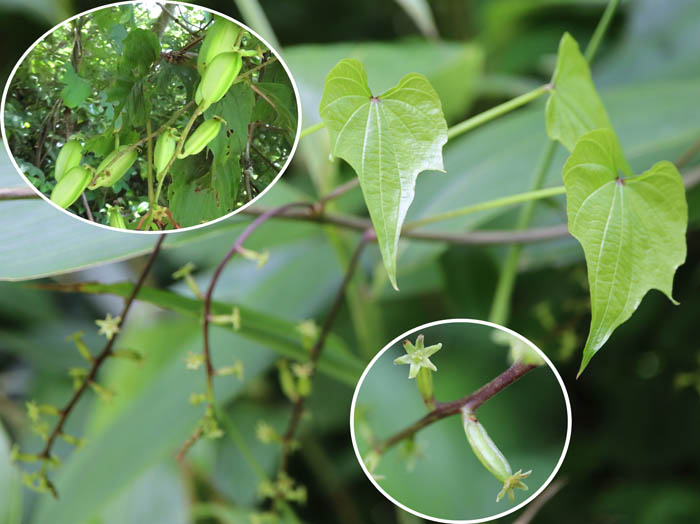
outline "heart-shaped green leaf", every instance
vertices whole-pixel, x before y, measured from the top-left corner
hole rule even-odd
[[[399,236],[408,209],[414,197],[415,182],[419,173],[426,170],[443,170],[442,147],[447,141],[447,128],[439,98],[427,79],[422,75],[414,73],[404,76],[396,86],[377,96],[372,96],[363,64],[355,59],[343,59],[327,75],[320,107],[320,114],[330,134],[333,154],[347,161],[358,174],[365,201],[375,230],[385,266],[392,284],[396,289],[396,261]]]
[[[552,88],[546,109],[546,124],[548,136],[552,139],[560,141],[570,152],[579,138],[590,131],[602,128],[614,129],[593,83],[588,63],[581,53],[577,42],[566,32],[560,41],[556,67],[552,80]]]
[[[682,178],[674,165],[668,161],[659,162],[642,175],[634,176],[624,157],[615,134],[607,129],[599,129],[584,135],[578,142],[564,167],[563,176],[567,194],[567,208],[570,233],[582,244],[586,258],[591,298],[592,320],[579,375],[616,328],[630,317],[649,289],[659,289],[672,300],[673,277],[677,268],[685,261],[686,253],[685,235],[688,217],[687,206]]]
[[[89,81],[79,76],[75,71],[72,66],[68,66],[65,73],[62,78],[62,81],[65,85],[61,93],[65,105],[70,108],[74,108],[82,104],[92,91],[92,87]]]

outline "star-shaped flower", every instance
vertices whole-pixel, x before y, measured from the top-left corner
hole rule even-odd
[[[320,330],[318,326],[313,319],[307,319],[309,320],[304,320],[296,325],[297,332],[301,335],[303,347],[308,350],[311,348],[318,338]]]
[[[527,491],[528,487],[521,479],[529,477],[532,471],[532,470],[522,473],[521,469],[507,478],[504,482],[504,486],[498,494],[496,499],[498,503],[507,493],[510,503],[514,502],[515,498],[513,490],[516,489]]]
[[[158,222],[163,222],[167,217],[168,208],[159,205],[155,205],[152,214],[153,220],[157,221]]]
[[[40,417],[40,412],[39,407],[34,400],[26,402],[26,408],[29,419],[33,422],[38,422]]]
[[[198,370],[204,362],[204,355],[200,353],[193,353],[192,351],[188,351],[188,355],[185,359],[187,370]]]
[[[440,343],[426,347],[424,347],[424,337],[422,334],[417,337],[415,345],[408,340],[404,341],[403,346],[407,353],[399,357],[394,360],[394,364],[406,364],[410,365],[409,375],[409,379],[414,379],[422,368],[426,368],[432,371],[437,371],[436,366],[428,359],[434,354],[441,349],[442,344]]]
[[[99,329],[98,333],[105,335],[108,340],[110,340],[120,331],[121,316],[113,317],[108,313],[104,319],[97,319],[95,322]]]

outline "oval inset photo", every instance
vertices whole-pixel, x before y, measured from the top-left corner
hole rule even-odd
[[[456,319],[425,324],[398,337],[381,350],[365,370],[355,391],[351,412],[351,430],[354,449],[364,471],[373,484],[391,501],[415,515],[440,522],[483,522],[502,517],[529,503],[550,484],[564,459],[571,435],[571,411],[567,392],[557,371],[538,348],[518,334],[500,326],[483,321]]]
[[[52,204],[92,224],[136,232],[176,231],[210,223],[240,211],[271,187],[286,169],[298,142],[300,105],[296,85],[280,56],[249,28],[225,16],[195,5],[170,2],[133,2],[103,7],[77,15],[50,30],[25,53],[13,70],[3,95],[2,136],[15,166],[35,191]]]

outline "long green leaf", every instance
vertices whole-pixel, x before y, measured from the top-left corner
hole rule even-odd
[[[447,140],[447,127],[437,94],[424,76],[414,73],[404,76],[398,85],[375,97],[370,90],[365,70],[360,60],[344,59],[337,64],[327,76],[320,106],[320,114],[330,134],[333,154],[346,160],[358,174],[365,200],[374,226],[386,269],[392,284],[396,289],[396,257],[401,227],[414,196],[416,179],[419,173],[426,170],[443,170],[442,149]]]
[[[242,305],[236,305],[240,313],[240,329],[235,333],[260,343],[289,358],[303,361],[308,359],[308,352],[302,344],[302,336],[294,323],[254,310]],[[319,371],[350,385],[355,385],[364,367],[361,361],[350,352],[339,337],[331,334],[326,343],[326,347],[319,361]],[[202,302],[173,292],[144,286],[137,295],[138,299],[159,307],[191,317],[200,317],[202,312]],[[133,290],[133,285],[130,281],[112,284],[90,283],[73,284],[68,286],[56,285],[45,286],[50,289],[93,294],[111,294],[127,298]],[[235,304],[212,302],[211,310],[213,315],[228,315],[232,313]],[[234,329],[231,324],[227,329]]]
[[[552,90],[546,108],[546,123],[548,135],[554,140],[560,141],[565,147],[571,151],[580,137],[589,131],[602,128],[613,129],[605,109],[593,83],[588,63],[581,53],[577,42],[566,32],[561,39],[558,52],[556,68],[552,80]]]
[[[590,132],[580,139],[564,167],[563,176],[567,192],[567,207],[570,233],[582,244],[587,264],[591,298],[592,320],[579,375],[616,328],[630,317],[649,289],[659,289],[672,300],[672,289],[675,270],[685,261],[686,251],[685,236],[688,214],[682,177],[671,162],[659,162],[642,175],[634,177],[612,130],[601,129]]]

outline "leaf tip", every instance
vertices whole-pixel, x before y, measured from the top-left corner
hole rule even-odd
[[[590,361],[595,353],[596,352],[589,352],[591,351],[584,350],[584,354],[582,358],[581,364],[576,376],[577,381],[578,380],[588,365]]]
[[[398,292],[400,291],[399,287],[398,287],[395,275],[389,274],[391,284],[394,290]]]

